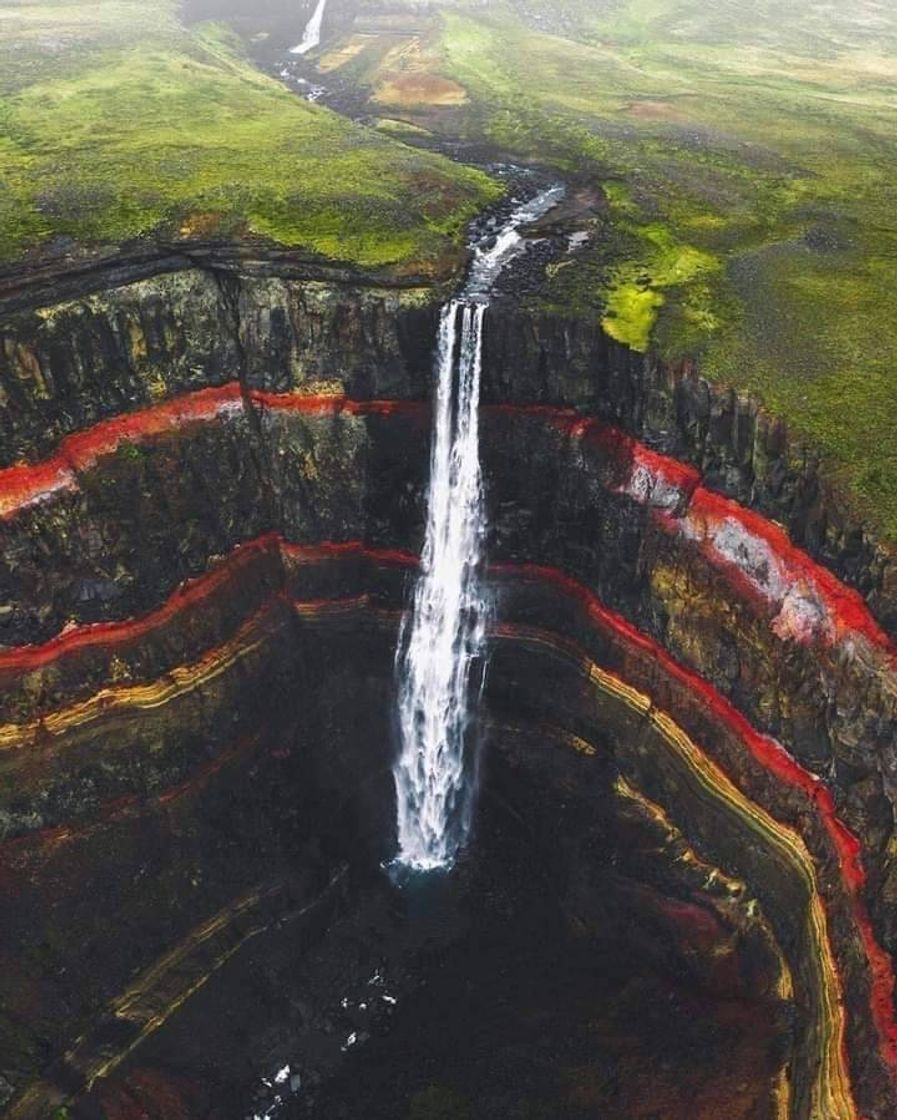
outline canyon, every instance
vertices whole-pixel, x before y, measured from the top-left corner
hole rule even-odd
[[[0,767],[0,888],[4,892],[2,1074],[10,1117],[141,1115],[224,1115],[252,1113],[249,1070],[280,1069],[288,1041],[315,1054],[316,1080],[283,1064],[285,1116],[339,1100],[339,1068],[386,1044],[377,1038],[314,1049],[340,999],[360,1008],[378,964],[352,947],[390,897],[380,865],[395,854],[394,648],[423,542],[430,445],[433,354],[444,287],[217,248],[190,260],[118,260],[71,279],[61,301],[41,281],[6,287],[0,365]],[[753,1116],[887,1119],[897,1108],[897,1034],[893,1009],[895,741],[895,580],[892,553],[863,535],[785,428],[749,401],[705,383],[693,369],[634,354],[584,319],[534,315],[499,297],[485,315],[479,436],[486,513],[485,580],[492,604],[482,709],[483,801],[456,875],[465,888],[516,914],[536,865],[551,885],[554,943],[588,955],[590,938],[687,994],[706,1022],[729,1022],[712,1065],[742,1069],[738,1082],[703,1071],[687,1099],[669,1097],[662,1070],[641,1069],[643,1103],[582,1076],[567,1097],[570,1115],[631,1115],[653,1098],[664,1116]],[[244,971],[262,944],[275,989],[305,959],[303,995],[267,1017]],[[412,967],[381,930],[401,1012]],[[419,1115],[439,1115],[438,1091],[417,1087]],[[226,1017],[238,998],[247,1018],[242,1034]],[[525,912],[547,922],[544,898]]]
[[[0,1114],[16,1120],[886,1120],[897,1116],[897,579],[892,318],[891,140],[897,25],[874,0],[756,12],[740,4],[503,0],[261,0],[9,4],[0,23],[3,167],[0,218]]]

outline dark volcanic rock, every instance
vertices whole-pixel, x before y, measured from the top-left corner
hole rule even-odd
[[[13,1058],[3,1069],[17,1091],[37,1077],[39,1108],[64,1103],[115,1053],[123,1080],[100,1088],[89,1105],[112,1114],[133,1091],[164,1099],[167,1079],[122,1057],[159,1005],[173,1016],[153,1061],[203,1048],[199,1019],[211,1016],[222,1041],[219,1072],[237,1051],[238,1026],[219,1010],[257,981],[297,1038],[322,1041],[314,1099],[339,1063],[341,1018],[324,997],[373,963],[357,926],[334,958],[321,942],[322,977],[305,1007],[296,1007],[260,954],[244,973],[223,968],[249,938],[268,939],[285,975],[296,959],[276,931],[311,914],[302,952],[366,890],[383,938],[397,937],[387,888],[373,886],[392,840],[390,695],[396,627],[421,533],[429,448],[431,353],[439,304],[434,291],[265,267],[241,270],[215,262],[12,313],[0,342],[1,464],[44,463],[35,475],[13,469],[0,523],[0,664],[3,694],[0,881],[15,915],[0,947],[11,981],[0,1036]],[[776,549],[720,563],[688,518],[699,474],[681,467],[669,494],[639,491],[636,459],[654,449],[699,468],[706,508],[720,491],[785,523],[796,540],[865,592],[886,621],[893,597],[892,560],[855,529],[786,431],[745,400],[614,345],[595,323],[524,315],[501,299],[487,316],[482,444],[493,562],[514,568],[496,573],[496,650],[486,693],[494,766],[487,789],[522,826],[558,894],[555,917],[592,936],[604,927],[710,1006],[760,997],[781,1046],[793,1048],[791,1117],[848,1116],[837,1033],[844,1027],[854,1091],[870,1119],[892,1116],[892,1090],[870,1009],[882,993],[865,936],[897,949],[892,858],[897,780],[893,664],[839,615],[792,614],[756,589],[775,582]],[[256,1002],[247,1052],[259,1068],[283,1058]],[[170,1089],[189,1107],[219,1107],[188,1079]],[[861,839],[863,875],[832,822]],[[753,1067],[761,1081],[776,1066],[763,1042]],[[197,982],[210,993],[174,1015],[185,990]],[[122,920],[110,925],[94,900],[113,897]],[[247,1067],[220,1077],[229,1091],[249,1083]],[[694,1071],[708,1118],[720,1101]],[[517,905],[494,880],[490,896],[508,914]],[[360,880],[328,892],[348,861]],[[409,1101],[443,1099],[409,1084]],[[818,1100],[818,1062],[833,1082]],[[581,416],[599,417],[619,430],[589,426]],[[773,735],[791,756],[770,755]],[[743,1115],[766,1115],[758,1097]],[[637,1101],[613,1097],[626,1116]]]

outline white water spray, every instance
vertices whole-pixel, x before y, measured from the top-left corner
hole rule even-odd
[[[303,55],[314,49],[320,44],[323,19],[327,0],[317,0],[316,6],[305,28],[301,42],[290,50],[291,54]]]
[[[488,603],[479,579],[485,526],[479,448],[479,403],[484,319],[489,290],[503,267],[525,247],[517,228],[540,217],[563,196],[563,187],[554,187],[517,209],[487,249],[478,248],[462,297],[442,309],[436,361],[437,380],[426,534],[412,606],[403,619],[397,654],[400,752],[393,771],[397,797],[398,863],[423,871],[450,866],[469,831],[477,783],[477,752],[470,733],[472,709],[471,696],[478,667],[481,682]]]

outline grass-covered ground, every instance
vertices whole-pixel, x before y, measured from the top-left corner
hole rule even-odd
[[[592,247],[556,271],[545,300],[558,308],[574,308],[600,316],[609,333],[639,349],[651,346],[668,358],[698,357],[704,373],[758,396],[825,454],[827,472],[842,480],[853,504],[880,531],[897,540],[897,9],[889,0],[509,0],[480,6],[463,0],[443,5],[427,24],[416,9],[404,34],[395,14],[382,21],[384,32],[359,40],[340,69],[372,89],[372,107],[382,115],[486,139],[527,159],[549,163],[603,185],[607,198],[606,220],[597,222]],[[358,30],[376,33],[378,3],[366,3],[366,25]]]
[[[0,0],[0,266],[36,252],[121,243],[142,235],[210,238],[254,235],[363,266],[432,270],[457,247],[468,218],[498,190],[481,174],[354,125],[326,109],[302,101],[252,67],[229,32],[211,23],[186,29],[179,21],[177,0]]]

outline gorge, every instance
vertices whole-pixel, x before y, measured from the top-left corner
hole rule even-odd
[[[382,263],[290,248],[198,220],[188,237],[126,242],[93,254],[62,250],[0,273],[0,1033],[0,1112],[14,1120],[352,1120],[540,1120],[891,1120],[897,1113],[894,955],[897,951],[897,569],[893,547],[869,529],[810,444],[747,392],[613,337],[601,316],[528,298],[581,266],[579,217],[607,205],[577,174],[457,143],[498,184],[463,247]],[[429,215],[461,189],[430,153],[413,170]],[[382,32],[391,45],[401,16],[393,8],[363,21],[349,61]],[[302,68],[321,46],[325,0],[303,13]],[[360,129],[344,140],[349,151],[377,147]],[[347,20],[346,5],[332,0],[326,19]],[[421,59],[402,47],[413,82]]]
[[[166,1069],[204,1000],[222,999],[246,942],[288,928],[290,943],[320,945],[322,915],[354,912],[393,849],[390,669],[406,579],[423,534],[430,419],[425,399],[439,307],[427,288],[371,286],[358,278],[298,279],[263,261],[236,271],[165,271],[6,319],[3,499],[4,886],[15,920],[5,934],[8,994],[20,1087],[10,1115],[37,1116],[96,1085],[107,1109],[118,1092],[163,1092],[143,1069]],[[889,743],[894,701],[894,648],[859,596],[757,514],[703,484],[698,469],[645,444],[655,430],[686,447],[695,430],[681,423],[699,395],[686,374],[650,367],[573,322],[521,322],[511,303],[496,301],[485,333],[480,438],[489,529],[490,670],[484,697],[486,757],[484,836],[504,803],[546,861],[560,908],[580,938],[640,935],[642,954],[711,1001],[761,997],[780,1009],[772,1065],[753,1077],[744,1115],[887,1117],[892,1083]],[[770,462],[758,490],[787,464],[787,443],[756,430],[749,463]],[[717,422],[701,454],[737,463],[744,429]],[[249,1047],[256,1068],[278,1068],[289,1029],[273,1043],[268,1022]],[[98,875],[119,900],[120,923],[108,928],[92,906]],[[180,900],[163,915],[155,900],[162,889]],[[342,962],[337,1001],[354,972]],[[320,1077],[342,1054],[316,1060]],[[701,1115],[719,1106],[710,1085]],[[788,492],[803,493],[791,466]]]

